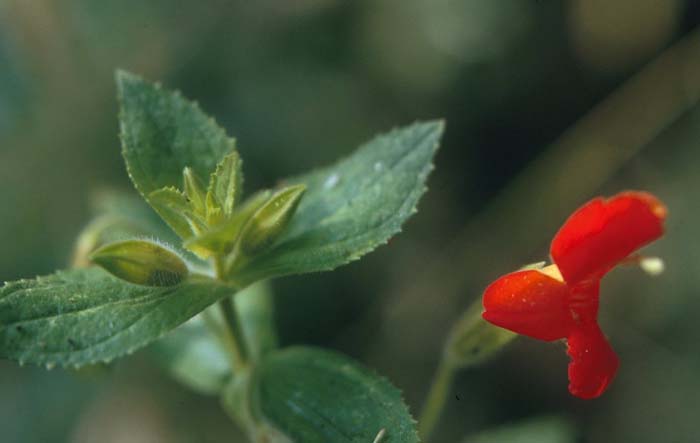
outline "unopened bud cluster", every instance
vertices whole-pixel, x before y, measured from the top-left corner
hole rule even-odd
[[[172,187],[167,187],[151,192],[147,200],[166,223],[182,238],[184,247],[203,259],[214,258],[223,264],[219,277],[227,278],[250,259],[268,250],[282,234],[290,222],[305,191],[305,185],[288,186],[274,192],[267,190],[258,192],[244,202],[240,202],[242,183],[241,161],[236,151],[223,158],[211,175],[206,189],[194,171],[188,167],[184,167],[182,190]],[[133,283],[156,286],[165,286],[177,284],[188,275],[187,265],[176,253],[155,243],[142,240],[130,240],[106,245],[93,253],[92,261],[118,277]]]

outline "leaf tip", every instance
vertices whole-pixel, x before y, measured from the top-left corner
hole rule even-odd
[[[117,88],[121,94],[125,88],[132,84],[138,83],[142,83],[143,79],[137,75],[123,69],[119,68],[115,70],[115,81],[117,85]]]
[[[446,119],[432,119],[430,120],[420,120],[416,121],[411,125],[406,128],[411,128],[415,130],[424,131],[427,133],[433,133],[436,137],[441,137],[444,132],[446,125]]]

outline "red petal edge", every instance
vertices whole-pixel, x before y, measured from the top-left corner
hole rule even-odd
[[[566,282],[570,284],[589,279],[600,278],[619,262],[644,245],[660,237],[663,233],[663,225],[667,211],[664,205],[654,196],[646,192],[634,191],[626,191],[618,194],[606,200],[599,198],[593,199],[574,212],[560,229],[553,239],[550,250],[553,260],[558,266]]]
[[[569,390],[572,395],[584,399],[593,399],[599,397],[607,388],[614,378],[619,366],[619,359],[602,333],[597,324],[591,324],[575,329],[568,338],[568,355],[572,358],[568,368],[569,382]]]
[[[483,297],[483,303],[485,310],[481,317],[493,324],[523,335],[542,340],[549,341],[565,338],[575,326],[571,312],[568,305],[568,287],[562,282],[535,270],[526,270],[511,273],[501,277],[491,284],[486,290]]]

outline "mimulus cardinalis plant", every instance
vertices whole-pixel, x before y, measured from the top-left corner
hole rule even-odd
[[[126,195],[102,195],[96,217],[80,234],[74,254],[74,268],[38,278],[7,283],[0,288],[0,356],[23,363],[75,368],[98,363],[107,363],[150,345],[145,352],[177,380],[201,393],[218,396],[227,412],[254,442],[301,443],[356,442],[418,443],[415,424],[397,388],[357,362],[336,352],[304,346],[280,349],[276,335],[271,294],[262,281],[280,276],[331,270],[359,258],[388,241],[414,212],[424,191],[444,125],[439,121],[417,123],[376,137],[337,164],[284,180],[278,189],[257,191],[244,198],[242,162],[233,139],[195,104],[176,94],[123,71],[117,74],[123,156],[131,180],[142,199]]]
[[[568,371],[570,392],[579,398],[590,399],[600,396],[612,381],[619,366],[619,360],[598,325],[599,291],[601,278],[616,265],[624,261],[639,259],[631,255],[637,250],[663,235],[667,209],[657,198],[647,192],[623,192],[608,199],[595,198],[574,212],[554,237],[550,250],[553,264],[542,268],[517,271],[501,277],[489,286],[483,296],[483,318],[496,325],[526,336],[546,341],[566,339],[571,360]]]
[[[626,192],[607,200],[595,199],[576,211],[556,235],[550,251],[555,265],[508,274],[489,286],[483,298],[483,319],[480,304],[464,313],[450,335],[417,429],[398,388],[359,363],[339,353],[307,346],[279,347],[274,321],[274,300],[263,280],[290,275],[332,270],[359,258],[388,241],[414,212],[423,192],[443,130],[441,121],[418,123],[380,135],[334,165],[281,181],[280,188],[254,192],[244,199],[243,165],[234,140],[194,103],[134,75],[117,73],[122,151],[128,174],[140,196],[102,195],[94,218],[81,233],[75,247],[73,268],[37,278],[6,283],[0,290],[0,357],[28,364],[74,368],[110,362],[141,349],[178,381],[203,394],[218,396],[225,410],[253,442],[278,443],[419,443],[419,430],[425,440],[439,419],[455,370],[482,363],[514,338],[513,332],[544,340],[567,339],[572,361],[569,368],[571,393],[589,399],[601,395],[614,376],[619,362],[597,324],[599,280],[619,262],[629,260],[633,251],[662,235],[666,209],[655,197],[643,192]]]

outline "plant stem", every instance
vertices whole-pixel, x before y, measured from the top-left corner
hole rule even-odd
[[[430,389],[419,419],[418,431],[422,441],[426,442],[438,421],[445,404],[446,398],[454,377],[455,370],[454,366],[448,363],[446,357],[443,357],[434,376]]]
[[[228,297],[219,301],[218,305],[225,320],[226,330],[225,335],[228,347],[232,357],[232,369],[237,370],[247,365],[248,354],[246,345],[243,339],[243,332],[240,326],[239,316],[231,298]]]
[[[234,371],[244,368],[248,362],[248,356],[247,347],[244,338],[243,331],[240,325],[240,320],[235,306],[231,297],[226,297],[218,302],[218,306],[224,319],[225,327],[225,331],[223,338],[231,359],[231,369]],[[222,279],[223,271],[223,267],[222,260],[217,256],[214,261],[216,277],[218,279]]]

